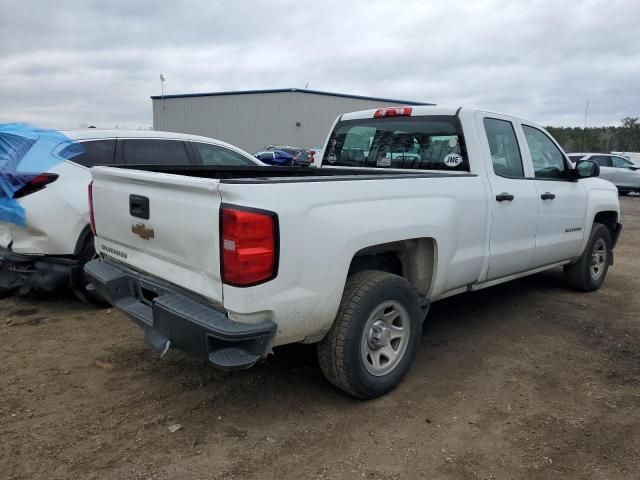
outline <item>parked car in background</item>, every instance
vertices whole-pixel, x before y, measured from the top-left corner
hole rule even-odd
[[[313,164],[315,160],[316,156],[316,150],[307,148],[295,147],[286,145],[282,146],[270,145],[262,149],[266,152],[271,151],[278,151],[285,152],[293,157],[293,165],[305,166],[309,166]]]
[[[269,165],[278,166],[294,166],[295,164],[294,160],[292,155],[284,151],[278,150],[270,150],[268,151],[263,151],[255,153],[254,156],[262,162]]]
[[[619,194],[624,195],[634,192],[640,193],[640,166],[625,157],[618,155],[598,153],[572,153],[568,155],[570,160],[574,163],[579,160],[589,160],[594,161],[600,165],[600,177],[613,183],[618,189]]]
[[[640,152],[611,152],[612,156],[613,155],[621,156],[628,159],[634,163],[640,166]]]
[[[226,143],[205,137],[166,132],[86,129],[62,132],[69,140],[58,145],[51,154],[61,158],[49,171],[51,183],[40,185],[38,190],[20,197],[17,201],[26,210],[26,226],[0,221],[0,294],[18,290],[24,292],[34,288],[50,291],[69,286],[83,299],[93,303],[101,303],[91,291],[87,291],[83,265],[95,256],[93,236],[89,226],[89,212],[87,200],[87,187],[91,179],[90,167],[101,165],[201,165],[242,167],[264,165],[248,153]],[[148,211],[148,206],[131,197],[131,211]],[[65,151],[79,148],[78,144],[82,146],[81,153],[67,161]]]
[[[319,166],[321,163],[322,158],[324,153],[324,151],[323,147],[312,147],[310,150],[310,166]]]

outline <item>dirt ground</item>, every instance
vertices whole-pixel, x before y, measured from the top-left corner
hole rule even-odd
[[[640,198],[622,198],[624,229],[613,266],[602,290],[587,295],[564,288],[560,269],[435,304],[424,328],[422,347],[411,373],[394,392],[372,402],[357,401],[332,388],[322,377],[311,346],[281,347],[266,363],[246,372],[219,373],[202,361],[171,351],[162,361],[143,341],[142,332],[117,311],[97,310],[66,296],[36,296],[0,299],[0,479],[181,479],[267,479],[271,478],[354,479],[446,478],[457,479],[640,478]],[[178,424],[182,427],[173,433],[167,428]]]

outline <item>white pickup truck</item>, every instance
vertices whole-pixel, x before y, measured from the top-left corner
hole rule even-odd
[[[162,353],[172,347],[206,357],[216,368],[246,369],[270,354],[274,346],[296,342],[317,343],[320,367],[334,385],[359,398],[374,398],[392,389],[408,371],[420,342],[421,327],[430,303],[456,294],[476,290],[562,265],[569,285],[586,292],[600,287],[613,260],[613,249],[621,229],[617,191],[611,183],[596,178],[599,166],[590,161],[578,162],[574,168],[556,142],[539,125],[520,119],[474,109],[424,106],[379,109],[346,114],[337,119],[326,141],[322,168],[220,167],[146,167],[142,170],[95,166],[90,191],[92,223],[100,258],[86,265],[89,286],[144,328],[146,342]]]

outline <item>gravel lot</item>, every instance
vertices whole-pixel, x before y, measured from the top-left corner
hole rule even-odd
[[[602,290],[586,295],[564,289],[560,269],[482,291],[448,299],[434,305],[424,329],[422,347],[415,365],[400,387],[386,397],[370,402],[358,402],[331,387],[322,377],[311,346],[281,347],[264,365],[240,373],[223,373],[208,367],[205,362],[172,351],[162,360],[144,344],[141,331],[116,311],[97,310],[66,296],[33,296],[0,300],[0,479],[74,478],[153,479],[295,478],[352,479],[448,478],[452,479],[581,478],[605,479],[640,478],[640,197],[623,197],[622,201],[624,229],[613,266]],[[168,428],[177,424],[182,428],[172,433]]]

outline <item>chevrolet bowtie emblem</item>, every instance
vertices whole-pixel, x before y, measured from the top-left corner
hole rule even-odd
[[[143,224],[139,223],[131,226],[131,232],[139,236],[143,239],[145,240],[149,240],[150,238],[154,238],[154,230],[150,228],[145,228],[147,227]]]

